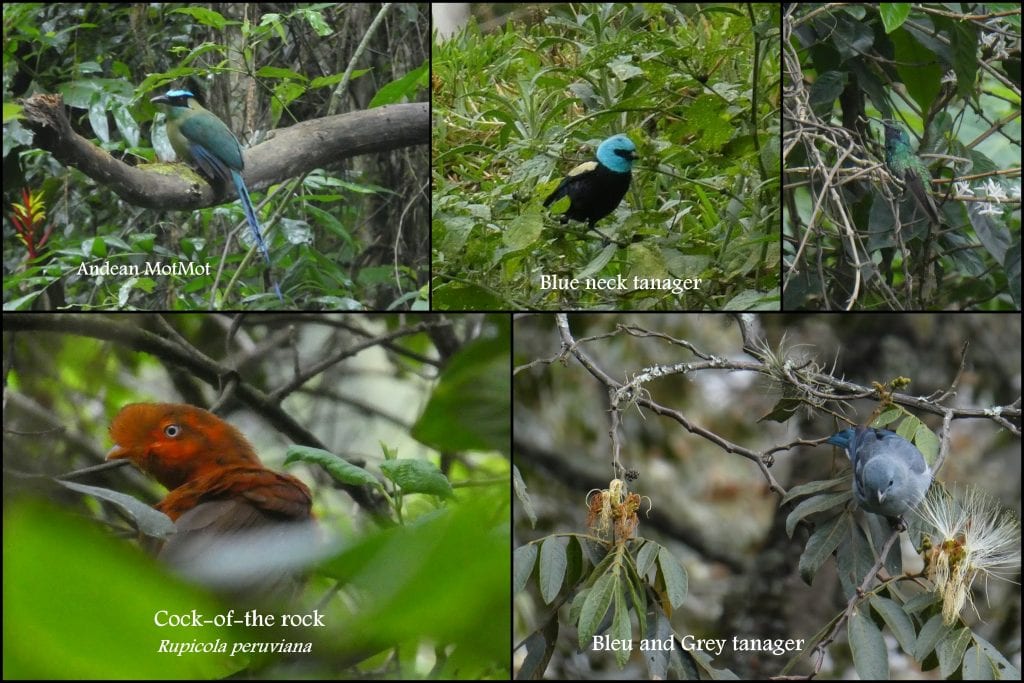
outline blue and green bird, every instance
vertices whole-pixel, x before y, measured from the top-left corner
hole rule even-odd
[[[613,212],[623,199],[630,185],[633,163],[638,157],[635,144],[627,135],[617,134],[604,140],[598,147],[595,160],[583,163],[571,170],[551,195],[544,200],[543,205],[547,207],[563,197],[569,197],[570,204],[559,220],[563,223],[573,220],[587,223],[589,228],[606,239],[609,239],[594,227],[596,222]]]
[[[179,159],[196,167],[211,180],[218,183],[230,181],[234,186],[242,204],[255,241],[263,256],[269,272],[271,265],[270,255],[262,234],[261,228],[242,176],[244,166],[241,148],[237,139],[224,122],[199,104],[193,93],[187,90],[172,90],[150,101],[167,107],[167,132],[169,140]],[[278,298],[283,302],[281,291],[275,279],[271,276],[273,287]]]
[[[884,120],[883,124],[885,128],[885,142],[886,162],[893,174],[904,181],[918,204],[926,214],[931,222],[937,226],[940,222],[938,213],[926,188],[930,184],[931,174],[926,164],[913,152],[907,131],[899,124],[892,120]]]

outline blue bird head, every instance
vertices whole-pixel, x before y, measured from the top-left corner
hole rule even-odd
[[[827,442],[845,449],[853,467],[853,494],[860,507],[870,512],[891,517],[900,517],[913,508],[923,499],[931,483],[931,473],[921,452],[910,442],[891,431],[858,426],[844,430],[830,437]]]
[[[623,134],[619,134],[608,138],[599,145],[596,155],[598,162],[610,170],[619,173],[630,173],[634,160],[639,158],[636,152],[636,146],[630,138]]]
[[[195,95],[190,90],[170,90],[164,94],[153,98],[150,101],[157,104],[162,104],[174,107],[189,107],[188,103],[190,99],[195,99]]]

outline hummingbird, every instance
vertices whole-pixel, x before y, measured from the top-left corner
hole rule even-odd
[[[930,182],[931,176],[927,166],[911,149],[909,135],[901,125],[891,120],[884,120],[883,124],[885,128],[885,142],[886,162],[892,172],[899,178],[903,180],[931,222],[937,226],[940,222],[938,213],[926,188],[925,178]]]

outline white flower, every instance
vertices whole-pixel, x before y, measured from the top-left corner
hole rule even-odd
[[[1005,579],[1018,569],[1020,562],[1020,521],[1013,512],[1003,509],[999,503],[979,489],[970,486],[960,500],[938,486],[934,487],[918,509],[918,513],[926,525],[925,533],[929,535],[926,553],[929,574],[943,602],[943,620],[948,625],[954,623],[964,605],[970,598],[970,587],[979,575]]]

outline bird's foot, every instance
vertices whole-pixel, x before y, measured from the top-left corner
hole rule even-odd
[[[602,238],[603,242],[603,246],[608,246],[608,244],[613,243],[622,248],[628,246],[628,243],[622,242],[615,239],[605,234],[599,230],[595,227],[591,226],[590,229]]]
[[[907,530],[908,526],[906,522],[902,516],[896,517],[887,517],[888,520],[893,529],[897,531],[902,532]]]

